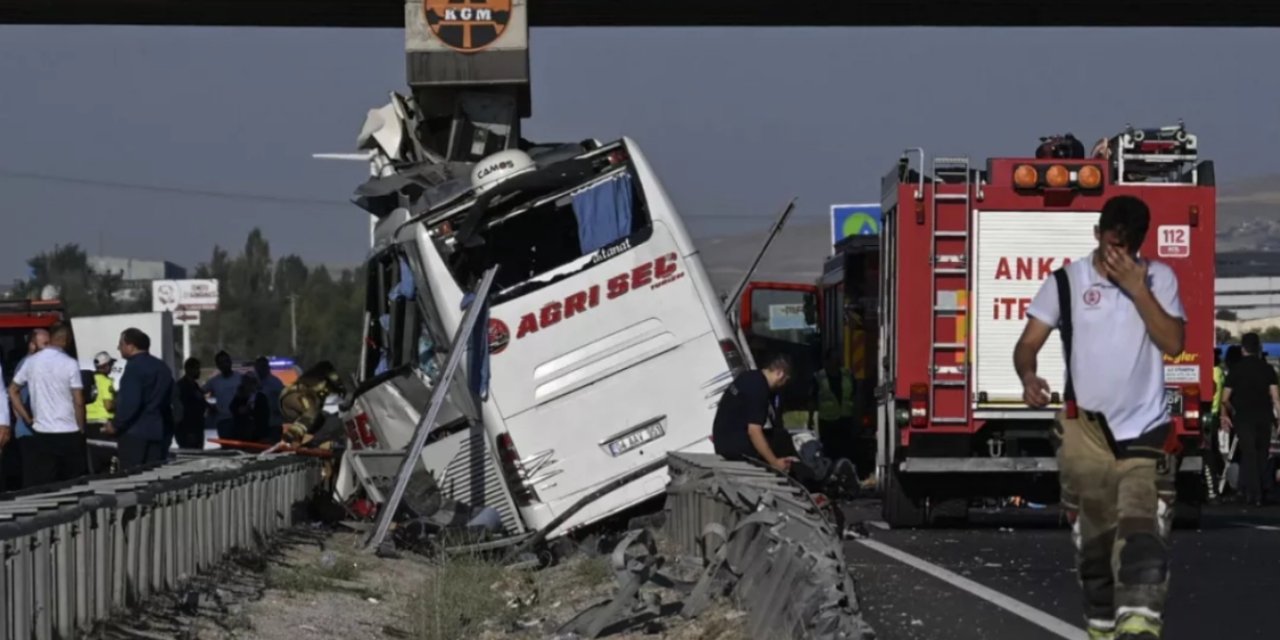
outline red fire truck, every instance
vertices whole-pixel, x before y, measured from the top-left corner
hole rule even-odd
[[[1012,365],[1013,348],[1025,324],[1027,307],[1043,281],[1062,264],[1088,255],[1096,245],[1094,230],[1103,201],[1115,195],[1134,195],[1149,204],[1153,220],[1141,254],[1168,263],[1176,272],[1188,318],[1185,353],[1165,360],[1166,391],[1180,445],[1179,520],[1198,520],[1201,497],[1200,414],[1211,395],[1214,340],[1215,191],[1213,162],[1197,159],[1197,139],[1181,126],[1127,131],[1100,142],[1088,156],[1070,135],[1046,138],[1034,158],[991,157],[981,169],[964,157],[927,157],[923,149],[908,150],[882,181],[882,228],[878,238],[855,238],[836,249],[819,284],[817,319],[824,348],[842,348],[855,375],[862,366],[869,384],[860,385],[865,406],[875,406],[877,470],[884,493],[883,517],[891,526],[906,527],[965,517],[976,499],[1020,496],[1032,502],[1057,502],[1056,460],[1048,432],[1060,404],[1065,368],[1059,340],[1053,336],[1040,353],[1039,370],[1056,394],[1045,410],[1032,410],[1021,401],[1022,387]],[[765,295],[769,285],[756,285],[748,296]]]

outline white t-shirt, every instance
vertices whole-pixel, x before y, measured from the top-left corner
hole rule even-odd
[[[1069,264],[1066,268],[1071,290],[1073,341],[1070,374],[1079,408],[1104,415],[1116,440],[1130,440],[1168,421],[1162,354],[1151,339],[1134,303],[1127,295],[1094,268],[1092,254]],[[1186,315],[1179,296],[1176,275],[1168,265],[1148,259],[1148,286],[1165,312],[1185,321]],[[1050,277],[1044,283],[1026,313],[1056,328],[1060,314],[1056,278]]]
[[[10,408],[7,389],[0,390],[0,426],[12,426],[10,416]],[[3,365],[0,363],[0,380],[3,380],[4,374]]]
[[[73,433],[79,431],[72,391],[83,387],[79,366],[77,362],[58,348],[49,346],[28,357],[14,377],[14,382],[20,386],[27,386],[30,398],[30,405],[34,420],[33,430],[38,433]]]

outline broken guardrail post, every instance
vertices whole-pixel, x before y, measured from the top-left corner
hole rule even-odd
[[[391,493],[379,510],[375,528],[366,543],[366,552],[376,551],[382,544],[388,532],[414,469],[421,464],[420,456],[451,386],[452,379],[461,363],[462,356],[468,347],[468,338],[475,326],[481,311],[486,304],[493,281],[499,266],[495,265],[486,270],[476,291],[474,298],[468,307],[455,333],[445,368],[432,390],[428,409],[422,414],[416,427],[414,437],[407,449]]]
[[[695,617],[705,608],[711,595],[727,585],[735,603],[749,615],[747,627],[750,637],[761,640],[782,637],[819,640],[855,639],[870,640],[876,636],[863,619],[844,556],[841,537],[804,489],[788,477],[761,466],[726,460],[715,455],[674,452],[667,455],[671,477],[667,492],[667,532],[682,554],[700,558],[706,570],[686,605],[686,616]]]

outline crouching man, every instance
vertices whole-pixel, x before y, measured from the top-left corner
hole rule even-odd
[[[715,453],[728,460],[742,460],[750,458],[760,461],[782,473],[788,473],[798,460],[795,456],[779,457],[766,434],[766,426],[770,413],[772,396],[788,382],[792,369],[790,359],[782,353],[772,357],[764,369],[747,371],[738,375],[726,390],[721,398],[713,423],[712,436]]]
[[[1059,330],[1067,363],[1063,411],[1059,414],[1055,431],[1063,506],[1072,524],[1078,572],[1083,590],[1090,639],[1151,640],[1161,638],[1163,609],[1169,580],[1169,534],[1172,522],[1176,465],[1170,419],[1165,402],[1162,355],[1175,356],[1183,351],[1185,313],[1180,301],[1176,276],[1168,265],[1137,257],[1150,225],[1147,205],[1132,196],[1120,196],[1105,202],[1095,234],[1099,244],[1092,254],[1068,264],[1045,281],[1028,310],[1028,322],[1014,352],[1014,364],[1023,384],[1026,404],[1044,408],[1051,398],[1047,382],[1037,375],[1037,355],[1054,328]]]

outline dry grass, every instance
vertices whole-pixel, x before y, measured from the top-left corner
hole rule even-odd
[[[360,597],[371,597],[372,593],[368,587],[358,582],[362,572],[362,568],[358,560],[350,555],[340,555],[334,554],[319,561],[275,566],[269,569],[266,582],[267,587],[289,593],[311,593],[323,591],[347,592]]]
[[[588,585],[597,585],[612,580],[615,575],[607,557],[591,557],[582,559],[573,566],[572,573],[579,584]]]
[[[464,556],[452,558],[442,558],[428,571],[421,588],[411,603],[410,618],[414,637],[423,640],[451,640],[474,636],[482,627],[511,622],[514,607],[510,606],[506,586],[513,574],[497,564],[482,558]]]

